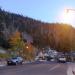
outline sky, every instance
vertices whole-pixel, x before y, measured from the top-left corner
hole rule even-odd
[[[75,16],[75,12],[74,11],[70,11],[72,12],[68,15],[70,16],[66,18],[66,16],[64,14],[64,10],[68,8],[69,9],[75,9],[75,0],[0,0],[0,7],[5,10],[11,12],[21,14],[25,16],[27,16],[37,20],[40,20],[45,22],[54,23],[58,22],[69,23],[73,25],[73,27],[75,23],[74,22]]]

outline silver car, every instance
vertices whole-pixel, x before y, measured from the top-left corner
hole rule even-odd
[[[13,57],[15,58],[11,58],[7,60],[7,65],[13,65],[22,64],[23,62],[23,58],[21,57]]]

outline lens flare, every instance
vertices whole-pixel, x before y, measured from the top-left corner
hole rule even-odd
[[[73,25],[71,26],[75,27],[75,12],[73,11],[66,10],[61,12],[60,21],[61,22],[63,23]]]

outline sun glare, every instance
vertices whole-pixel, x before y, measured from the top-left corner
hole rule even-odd
[[[63,22],[66,23],[71,24],[73,21],[73,16],[72,12],[66,12],[66,10],[63,14]]]
[[[75,26],[75,22],[74,24],[75,16],[75,12],[73,11],[69,11],[69,12],[66,10],[62,12],[61,17],[61,22],[64,23],[72,25],[74,28]]]

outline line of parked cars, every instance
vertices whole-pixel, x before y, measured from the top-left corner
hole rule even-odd
[[[7,61],[7,65],[12,65],[23,64],[23,58],[18,56],[17,57],[13,57],[8,59]],[[62,63],[66,63],[67,61],[65,56],[59,56],[59,58],[58,56],[56,60],[57,60],[57,62]],[[46,57],[46,60],[41,58],[41,57],[35,60],[36,61],[47,61],[45,60],[50,61],[56,61],[54,60],[52,60],[54,59],[50,57]]]
[[[37,61],[51,61],[61,63],[66,63],[67,62],[67,58],[63,55],[57,57],[53,57],[47,56],[43,59],[42,57],[38,57],[34,60]]]

